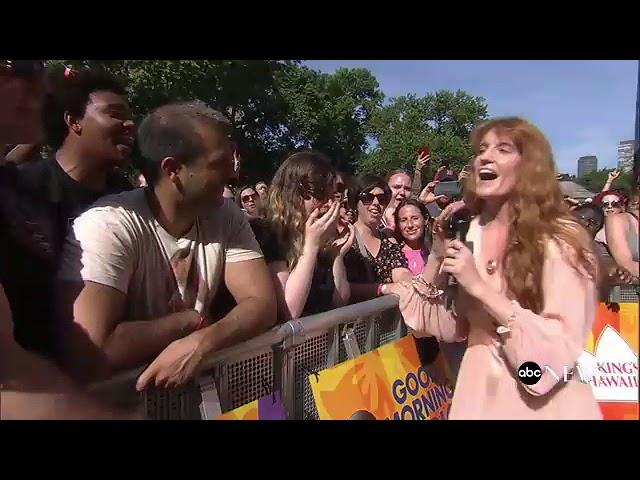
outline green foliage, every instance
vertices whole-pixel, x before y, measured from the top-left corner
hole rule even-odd
[[[413,169],[419,149],[428,144],[433,158],[427,175],[431,175],[438,165],[447,162],[457,171],[470,161],[472,153],[469,143],[469,135],[476,124],[487,118],[487,105],[482,97],[474,97],[462,91],[452,92],[444,90],[421,97],[410,95],[392,99],[390,104],[383,107],[374,113],[370,126],[371,135],[377,143],[376,147],[369,153],[360,157],[358,164],[358,171],[382,174],[397,168]]]
[[[365,68],[343,68],[330,75],[303,66],[300,61],[178,60],[53,60],[48,63],[55,81],[63,81],[64,66],[105,69],[125,82],[136,122],[153,109],[169,101],[198,99],[227,114],[233,123],[242,156],[242,182],[252,182],[270,178],[287,154],[301,148],[313,148],[327,154],[339,169],[382,174],[394,168],[413,168],[417,153],[425,144],[429,144],[435,162],[447,161],[459,168],[466,163],[471,154],[467,137],[475,124],[486,117],[487,109],[484,99],[461,92],[442,91],[419,98],[411,95],[395,99],[382,108],[384,96],[375,77]],[[369,137],[378,143],[371,153],[365,153]]]
[[[331,75],[296,66],[280,77],[280,90],[288,106],[287,122],[291,136],[297,146],[317,149],[328,155],[339,169],[353,170],[356,159],[364,150],[367,144],[366,139],[367,125],[373,113],[382,103],[383,97],[376,79],[368,70],[360,68],[354,69],[340,69]]]
[[[588,190],[596,194],[600,192],[604,186],[607,180],[609,172],[611,172],[615,169],[609,169],[605,168],[597,171],[592,172],[580,179],[575,179],[576,183],[580,184]],[[611,189],[620,189],[625,190],[628,194],[631,190],[633,179],[633,172],[627,172],[621,174],[613,183]]]
[[[243,159],[243,176],[255,179],[272,176],[274,167],[286,149],[291,146],[287,132],[282,123],[286,115],[286,105],[278,90],[277,77],[279,72],[293,66],[297,62],[212,60],[173,60],[71,61],[67,60],[59,63],[79,68],[103,68],[122,79],[126,83],[131,106],[137,122],[156,107],[171,101],[198,99],[227,114],[234,125]]]

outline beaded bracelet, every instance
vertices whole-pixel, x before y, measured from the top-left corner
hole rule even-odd
[[[506,325],[498,325],[496,331],[497,335],[502,335],[510,332],[512,324],[516,321],[516,312],[519,305],[516,300],[512,300],[511,302],[513,309],[511,314],[508,320]]]
[[[425,297],[429,299],[432,299],[440,297],[443,295],[444,291],[438,288],[438,286],[433,283],[427,282],[421,274],[412,279],[412,285],[414,289],[421,297]],[[427,293],[421,293],[418,287],[420,285],[426,287]]]

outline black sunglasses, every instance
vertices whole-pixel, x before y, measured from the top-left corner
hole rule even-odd
[[[386,193],[379,194],[375,194],[368,192],[364,192],[359,195],[360,202],[361,200],[364,205],[369,205],[373,203],[374,199],[378,199],[379,204],[385,206],[389,203],[390,199],[390,195]]]
[[[251,195],[246,195],[241,197],[241,201],[243,202],[247,202],[252,199],[255,200],[258,198],[258,194],[249,194]]]
[[[602,205],[603,208],[617,208],[621,207],[622,203],[619,201],[614,201],[610,202],[603,202]]]
[[[45,69],[44,61],[40,60],[0,60],[0,71],[4,71],[22,78],[32,79],[41,76]]]

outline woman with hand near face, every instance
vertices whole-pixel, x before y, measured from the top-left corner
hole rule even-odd
[[[596,263],[588,234],[573,217],[564,203],[555,175],[551,147],[542,133],[534,126],[520,118],[500,118],[483,123],[472,133],[472,145],[475,153],[464,201],[449,205],[436,222],[432,249],[423,273],[423,280],[389,286],[388,290],[400,296],[400,308],[406,323],[416,331],[450,342],[467,339],[468,345],[459,371],[450,415],[450,419],[601,419],[601,414],[589,384],[583,383],[577,373],[564,381],[561,372],[559,381],[552,373],[574,368],[590,332],[597,308]],[[447,220],[464,206],[474,214],[465,242],[447,239]],[[456,277],[458,288],[453,308],[447,305],[441,295],[447,274]],[[541,367],[536,383],[518,373],[527,361]],[[472,242],[473,252],[467,247]]]
[[[287,320],[322,312],[349,303],[351,293],[344,264],[344,257],[354,241],[354,226],[348,225],[341,236],[337,238],[340,202],[335,201],[336,173],[327,158],[317,152],[299,152],[286,159],[276,173],[270,186],[266,228],[256,235],[275,280],[280,320]]]

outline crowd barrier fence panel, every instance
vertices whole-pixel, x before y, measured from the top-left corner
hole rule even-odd
[[[322,370],[338,364],[347,359],[344,338],[349,329],[353,329],[351,333],[355,334],[358,350],[362,353],[370,351],[384,344],[406,335],[406,329],[397,308],[398,302],[397,297],[387,296],[344,307],[290,322],[294,334],[283,342],[283,363],[282,368],[283,388],[282,395],[290,419],[317,419],[318,415],[309,381]]]
[[[309,380],[320,371],[349,359],[349,350],[365,353],[404,336],[408,333],[398,309],[398,297],[385,296],[281,324],[264,334],[231,348],[218,352],[205,361],[203,371],[214,376],[222,412],[233,410],[276,390],[280,392],[289,419],[317,419],[318,415]],[[143,405],[147,418],[162,420],[185,419],[200,419],[199,406],[201,399],[198,383],[193,382],[179,389],[169,390],[152,388],[140,394],[135,392],[135,381],[144,369],[137,369],[117,376],[106,382],[94,386],[94,390],[124,406]],[[625,303],[638,302],[638,286],[613,286],[609,295],[609,302]],[[352,349],[347,348],[349,338]]]
[[[640,286],[636,285],[615,285],[610,289],[609,298],[609,302],[614,303],[638,303],[640,298],[639,294]]]
[[[397,307],[398,301],[397,297],[387,296],[347,306],[285,323],[274,328],[268,332],[231,348],[218,352],[206,360],[202,371],[214,377],[222,412],[230,411],[276,390],[280,391],[289,419],[309,419],[318,418],[308,378],[309,374],[337,364],[348,358],[344,344],[345,326],[353,329],[359,352],[365,353],[407,334]],[[118,375],[107,381],[93,386],[93,391],[123,406],[142,405],[146,418],[158,420],[201,419],[199,407],[201,397],[198,382],[192,382],[181,388],[168,390],[151,388],[139,394],[135,390],[136,379],[144,369],[140,368]]]

